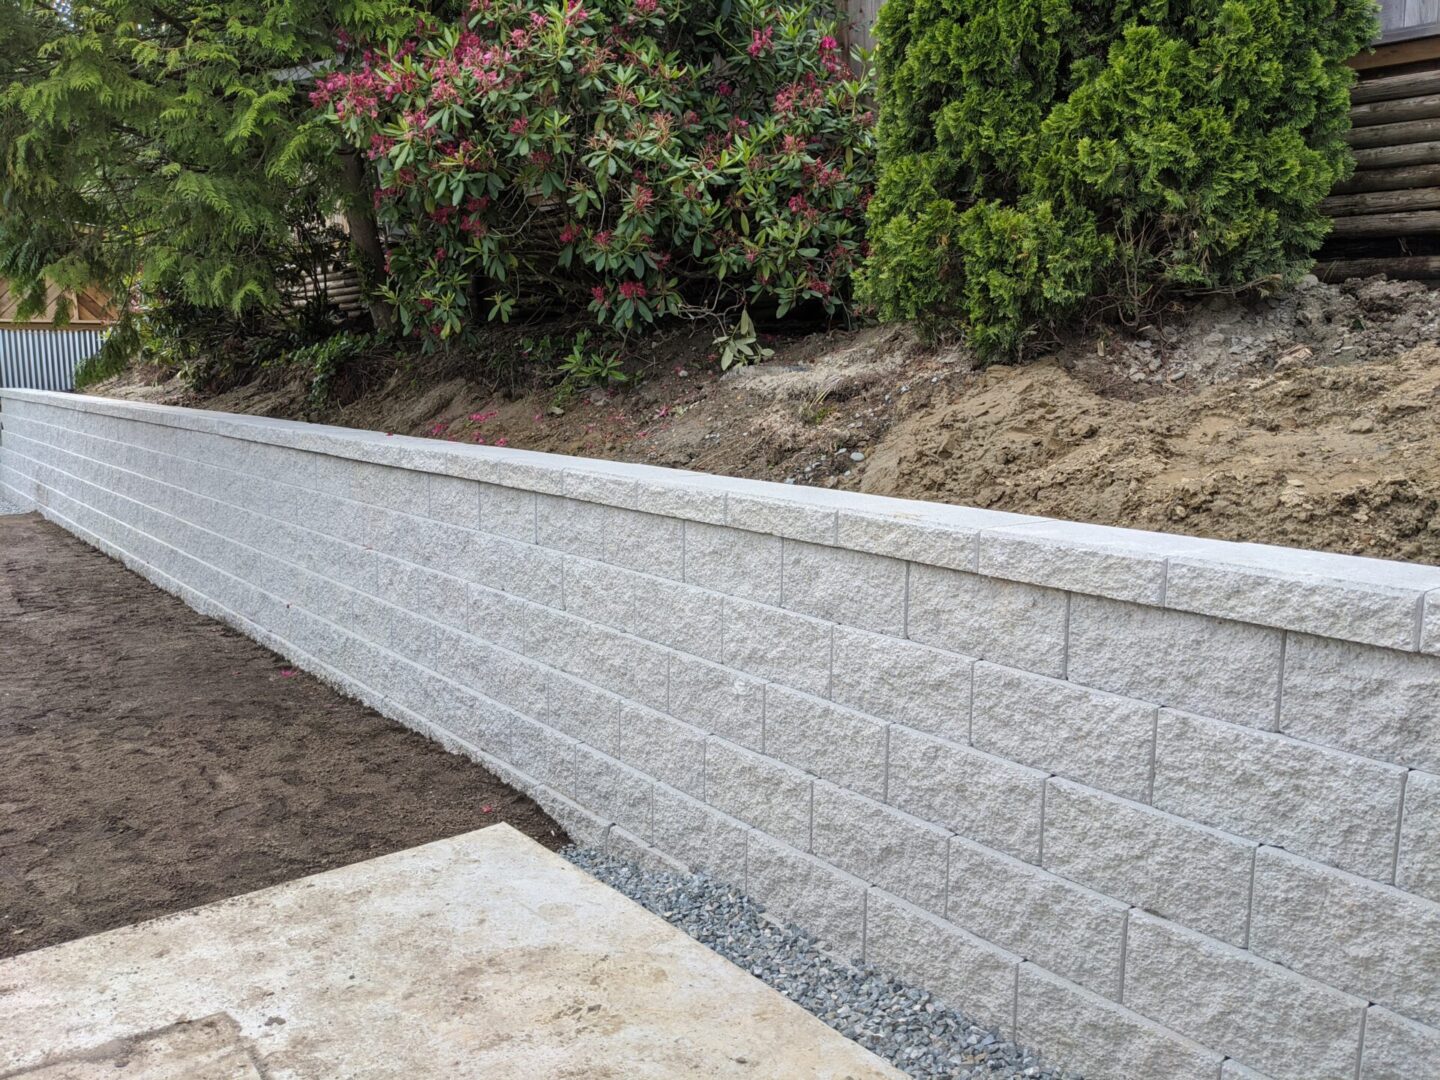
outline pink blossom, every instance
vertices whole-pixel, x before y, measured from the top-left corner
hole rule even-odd
[[[752,29],[752,42],[748,48],[749,56],[757,57],[773,48],[773,26],[767,26],[764,30]]]
[[[646,298],[648,294],[646,287],[640,281],[628,281],[620,284],[618,290],[621,296],[628,300],[634,301]]]
[[[528,129],[528,116],[522,115],[512,122],[509,128],[510,135],[521,136],[525,135]]]
[[[573,224],[568,224],[559,234],[559,242],[563,245],[568,245],[573,243],[583,235],[583,232],[579,225]]]

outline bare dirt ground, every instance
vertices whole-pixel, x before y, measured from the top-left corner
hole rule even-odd
[[[1311,279],[1289,295],[1244,304],[1218,299],[1134,332],[1096,331],[1036,349],[1030,364],[981,370],[963,349],[925,346],[903,325],[777,341],[771,361],[721,375],[707,337],[653,338],[630,365],[637,378],[619,390],[560,395],[542,380],[499,394],[480,361],[403,362],[324,410],[307,410],[303,382],[270,376],[219,394],[198,395],[176,380],[157,384],[140,371],[93,391],[232,411],[294,417],[429,437],[474,441],[1049,515],[1074,520],[1440,563],[1440,294],[1419,283],[1373,279],[1326,286]]]
[[[567,842],[562,830],[531,801],[478,766],[354,703],[233,630],[206,618],[35,514],[0,518],[0,958],[165,914],[503,821],[554,849]]]

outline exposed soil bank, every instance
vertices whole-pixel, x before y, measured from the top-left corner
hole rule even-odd
[[[479,361],[408,362],[374,380],[369,389],[317,412],[306,411],[304,383],[272,376],[218,395],[198,396],[174,381],[154,386],[133,375],[95,392],[226,410],[301,418],[415,435],[491,443],[1005,509],[1083,521],[1440,563],[1440,295],[1418,283],[1376,279],[1329,286],[1310,281],[1286,296],[1249,304],[1215,301],[1133,334],[1097,333],[1067,339],[1027,366],[979,371],[964,350],[924,347],[902,326],[781,341],[770,362],[720,375],[707,338],[675,336],[643,344],[635,384],[561,400],[541,379],[519,394],[496,394]]]
[[[0,958],[187,908],[502,821],[555,849],[567,842],[562,830],[532,802],[479,767],[348,699],[233,630],[197,613],[35,514],[0,517]]]

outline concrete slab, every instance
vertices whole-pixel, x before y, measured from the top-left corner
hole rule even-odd
[[[507,826],[499,825],[159,919],[27,954],[0,963],[0,1079],[40,1080],[330,1080],[334,1078],[586,1078],[811,1078],[898,1080],[901,1074],[738,968]]]

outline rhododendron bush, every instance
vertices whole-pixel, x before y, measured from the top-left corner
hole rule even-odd
[[[409,333],[448,338],[479,321],[509,317],[517,306],[563,301],[588,308],[600,322],[625,331],[669,315],[734,314],[749,306],[782,315],[803,302],[817,302],[832,314],[843,308],[860,248],[872,167],[870,86],[853,73],[837,42],[837,19],[817,1],[574,0],[551,6],[528,0],[475,0],[463,19],[421,24],[407,40],[368,47],[346,42],[346,68],[321,80],[312,98],[375,163],[377,213],[391,240],[385,291]]]

